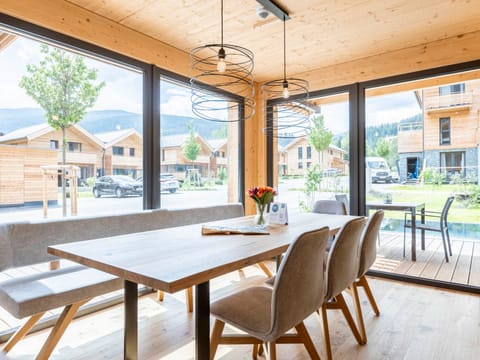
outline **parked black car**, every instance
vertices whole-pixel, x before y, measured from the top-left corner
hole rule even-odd
[[[93,193],[94,197],[98,198],[102,195],[114,195],[119,198],[128,195],[133,195],[142,196],[143,192],[143,183],[136,180],[130,177],[123,175],[112,175],[110,176],[104,176],[97,178],[94,184],[93,189]]]

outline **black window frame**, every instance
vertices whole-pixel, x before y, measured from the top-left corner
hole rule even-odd
[[[451,145],[451,118],[449,117],[442,117],[440,118],[439,119],[439,144],[442,145]],[[447,129],[443,129],[443,125],[447,124]]]
[[[68,141],[67,144],[67,148],[68,152],[82,152],[82,143],[73,141]]]
[[[298,146],[297,151],[297,160],[302,160],[303,158],[303,148],[302,146]]]
[[[456,94],[465,93],[465,83],[456,83],[458,84],[453,84],[439,87],[439,96],[442,96]]]
[[[119,156],[124,156],[124,147],[118,146],[112,146],[112,155]]]

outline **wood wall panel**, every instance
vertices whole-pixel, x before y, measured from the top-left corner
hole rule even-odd
[[[0,145],[0,206],[5,205],[22,205],[29,202],[42,201],[43,182],[41,166],[55,164],[56,156],[56,152],[49,149],[29,148],[16,146]],[[48,200],[57,200],[57,176],[48,183]]]
[[[323,89],[359,82],[366,81],[423,70],[480,59],[480,30],[459,37],[455,37],[429,43],[352,61],[297,74],[294,76],[309,80],[311,91]]]
[[[44,0],[40,1],[34,0],[2,0],[2,12],[15,17],[53,30],[125,55],[151,64],[155,64],[165,69],[188,76],[189,70],[189,58],[188,54],[162,42],[145,35],[65,1],[53,0]]]

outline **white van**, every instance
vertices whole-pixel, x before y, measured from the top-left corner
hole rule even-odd
[[[376,183],[380,181],[387,183],[392,183],[392,176],[391,171],[385,159],[380,157],[366,157],[365,163],[366,165],[366,173],[370,172],[371,180],[372,183]]]

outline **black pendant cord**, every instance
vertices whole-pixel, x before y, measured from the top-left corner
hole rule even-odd
[[[223,41],[224,43],[223,36],[223,22],[224,20],[223,15],[224,7],[223,9],[224,4],[223,0],[221,0],[221,46],[223,49]]]
[[[285,15],[283,19],[284,29],[284,63],[284,81],[286,81],[286,22]]]

